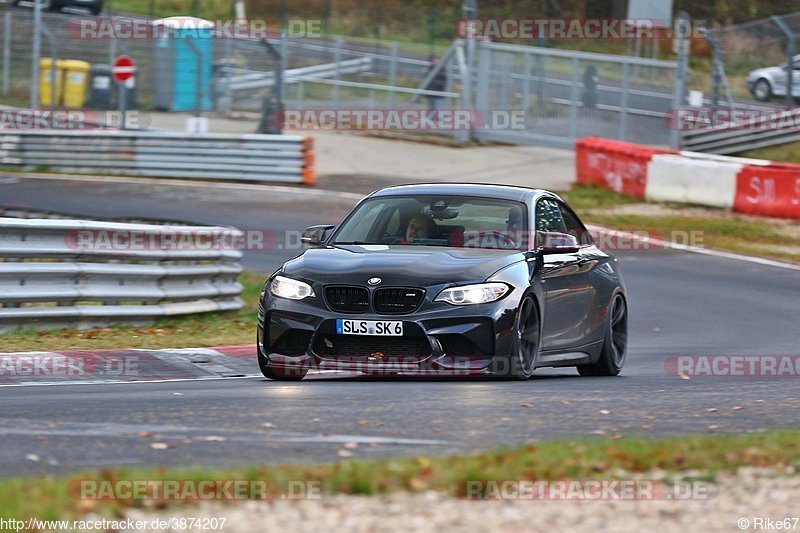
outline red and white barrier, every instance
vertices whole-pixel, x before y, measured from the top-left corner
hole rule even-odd
[[[577,183],[597,185],[630,196],[651,201],[674,202],[717,207],[743,213],[766,216],[800,219],[800,165],[759,160],[665,150],[593,137],[576,142]]]

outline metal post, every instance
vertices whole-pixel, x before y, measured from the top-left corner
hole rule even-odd
[[[283,80],[283,68],[284,64],[281,52],[276,49],[266,38],[261,41],[275,65],[274,83],[272,93],[265,96],[262,102],[262,113],[259,124],[257,128],[257,133],[263,133],[280,134],[281,130],[280,125],[272,120],[276,114],[282,121],[283,103],[283,96],[282,92]],[[282,39],[287,33],[282,32]]]
[[[690,25],[689,15],[685,12],[681,10],[676,20],[676,34],[678,61],[674,91],[673,96],[673,113],[679,113],[684,104],[688,74],[688,63],[689,57],[688,40]],[[681,137],[680,132],[677,127],[673,127],[670,132],[670,144],[673,149],[679,149],[681,144]]]
[[[127,97],[126,92],[125,82],[118,82],[118,110],[120,117],[120,129],[125,130],[126,128]]]
[[[337,36],[335,40],[334,52],[335,74],[334,78],[337,83],[341,80],[341,49],[343,40],[341,36]],[[340,106],[340,91],[338,83],[333,86],[333,97],[334,105],[337,110]]]
[[[283,113],[284,73],[287,67],[289,51],[288,50],[288,31],[283,28],[281,35],[280,48],[278,62],[278,67],[275,74],[275,100],[276,98],[279,113]]]
[[[2,87],[2,92],[4,96],[8,95],[10,88],[9,71],[10,73],[10,51],[11,43],[12,21],[12,14],[10,9],[6,6],[4,15],[3,54]]]
[[[522,106],[524,115],[526,120],[530,110],[530,104],[529,100],[530,96],[531,66],[532,61],[530,53],[525,52],[523,56],[523,87],[522,91],[523,97]]]
[[[496,56],[493,56],[488,42],[482,40],[477,42],[477,62],[475,70],[476,73],[474,87],[474,92],[470,89],[472,96],[470,107],[468,108],[471,112],[476,110],[484,115],[484,120],[489,120],[490,108],[490,74],[492,70],[492,63]],[[470,135],[473,140],[476,136],[473,123],[471,123]],[[469,63],[466,70],[470,70]],[[470,74],[471,79],[474,77]]]
[[[202,67],[203,65],[202,54],[195,44],[193,43],[191,38],[189,38],[184,40],[196,58],[196,76],[195,99],[194,116],[199,118],[202,114]]]
[[[463,45],[463,41],[457,41],[452,45],[452,50],[454,50],[455,61],[462,80],[467,77],[467,68]],[[462,87],[461,102],[460,104],[463,109],[471,109],[470,103],[470,94],[466,87]],[[455,137],[457,141],[465,143],[470,140],[471,130],[461,130],[457,131]]]
[[[35,110],[39,105],[40,76],[39,69],[39,65],[41,54],[41,13],[42,3],[38,1],[34,1],[33,6],[33,31],[32,54],[32,74],[30,107]]]
[[[464,82],[465,94],[468,105],[470,109],[474,109],[472,98],[472,90],[473,78],[472,74],[475,63],[475,55],[476,35],[473,34],[475,28],[469,21],[476,18],[477,14],[477,0],[463,0],[461,7],[461,11],[462,19],[467,20],[466,45],[466,74]]]
[[[537,54],[537,81],[536,94],[537,98],[536,103],[536,115],[541,117],[544,113],[545,73],[545,56],[541,54]],[[544,29],[540,24],[538,35],[537,46],[542,47],[546,44],[546,41],[544,33]]]
[[[392,41],[390,49],[389,81],[389,86],[396,87],[397,75],[398,51],[398,42]],[[395,104],[395,91],[389,91],[389,107],[393,108]]]
[[[232,84],[231,85],[233,75],[232,66],[233,65],[232,61],[233,55],[232,46],[233,44],[231,39],[224,39],[225,45],[225,57],[227,60],[228,65],[225,69],[226,74],[225,79],[226,80],[225,87],[225,98],[227,102],[227,108],[225,111],[226,114],[230,114],[232,110],[233,95]]]
[[[330,28],[331,6],[331,0],[325,0],[324,12],[323,17],[323,32],[326,37],[330,34]]]
[[[52,32],[43,24],[41,27],[42,32],[45,36],[47,38],[50,49],[51,61],[51,69],[50,76],[51,80],[50,87],[50,104],[51,116],[56,106],[57,69],[57,65],[56,65],[58,58],[57,44],[56,39]]]
[[[569,120],[569,135],[571,139],[577,139],[578,108],[579,93],[580,77],[580,60],[576,57],[572,57],[572,64],[571,102]]]
[[[626,62],[623,65],[623,79],[621,99],[620,105],[621,109],[619,139],[624,141],[627,137],[628,115],[628,100],[630,80],[630,64]]]
[[[788,57],[787,64],[787,91],[785,103],[787,109],[792,109],[794,106],[793,84],[794,72],[794,57],[796,50],[797,41],[794,33],[790,27],[785,23],[781,17],[777,16],[770,17],[780,28],[785,34],[787,38],[787,53]]]

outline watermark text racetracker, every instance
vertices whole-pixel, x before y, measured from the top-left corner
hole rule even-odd
[[[321,481],[313,480],[220,479],[125,479],[121,480],[99,479],[74,479],[69,482],[68,491],[71,497],[78,500],[123,501],[158,501],[163,502],[261,500],[281,499],[286,500],[321,500]]]
[[[674,31],[668,21],[657,19],[633,18],[629,19],[607,18],[477,18],[459,20],[455,25],[454,32],[456,37],[464,39],[513,40],[624,40],[669,39],[676,35],[685,34],[687,37],[700,34],[699,30],[707,25],[705,20],[693,20],[689,24],[676,20]]]
[[[706,481],[677,481],[669,484],[662,480],[636,479],[596,479],[574,480],[522,480],[507,479],[503,480],[468,480],[456,489],[466,499],[486,501],[651,501],[674,500],[707,500],[716,496],[717,492],[716,486]]]
[[[282,29],[289,38],[318,38],[322,36],[323,21],[318,19],[287,19],[283,25],[279,19],[235,19],[201,20],[191,17],[170,17],[168,24],[154,24],[152,19],[116,16],[118,17],[78,17],[70,19],[67,25],[68,34],[72,39],[93,40],[144,40],[174,38],[184,38],[188,36],[195,36],[200,38],[257,40],[280,37]]]
[[[94,229],[73,230],[65,236],[65,243],[68,249],[81,252],[99,252],[110,253],[228,251],[236,250],[253,252],[281,250],[300,251],[309,246],[302,242],[302,232],[293,230],[275,231],[264,229],[206,228],[188,227],[184,229],[178,227],[156,231],[129,229],[120,230]],[[604,230],[590,233],[582,231],[568,232],[580,242],[587,243],[591,241],[601,249],[612,252],[621,251],[646,251],[669,250],[674,243],[692,246],[704,246],[704,232],[700,230],[692,231],[674,231],[667,234],[645,231],[622,232],[614,230]],[[498,249],[535,249],[540,247],[563,244],[564,233],[514,230],[508,231],[498,231],[493,228],[474,228],[455,235],[442,236],[442,243],[455,247]],[[372,244],[402,245],[402,237],[398,235]]]
[[[59,110],[16,109],[0,109],[0,131],[7,130],[30,131],[71,130],[119,129],[122,125],[121,114],[117,111]],[[128,111],[125,115],[126,129],[144,129],[150,125],[151,118],[148,113],[136,111]]]
[[[125,378],[136,377],[140,375],[140,361],[138,357],[130,355],[123,356],[106,356],[102,358],[84,357],[45,352],[40,353],[32,352],[15,354],[0,354],[0,380],[22,378],[55,378],[59,379],[80,378],[91,376],[101,376],[109,378]]]
[[[800,129],[800,110],[795,109],[789,110],[777,108],[749,109],[719,109],[697,108],[670,109],[666,114],[664,119],[668,128],[680,131],[688,131],[701,130],[709,128],[729,128],[734,127],[739,130],[768,131],[791,129]]]
[[[524,111],[512,111],[502,110],[482,111],[470,109],[425,110],[411,109],[296,109],[284,111],[281,117],[281,126],[286,129],[295,130],[405,130],[432,131],[467,131],[471,129],[510,130],[522,130],[526,128]]]
[[[800,356],[796,355],[673,355],[666,359],[664,365],[665,370],[668,374],[685,378],[698,377],[716,377],[795,378],[800,377]]]

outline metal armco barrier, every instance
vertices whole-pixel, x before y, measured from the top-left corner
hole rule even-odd
[[[725,155],[793,142],[800,140],[800,131],[795,125],[796,113],[782,115],[778,112],[773,112],[774,117],[741,122],[714,128],[703,128],[682,132],[682,147],[688,150]]]
[[[29,170],[45,169],[68,173],[206,179],[306,183],[314,183],[313,158],[313,139],[305,136],[246,134],[233,135],[213,134],[189,134],[155,131],[121,131],[115,130],[93,131],[0,131],[0,167],[19,167]]]
[[[22,219],[0,218],[0,330],[20,328],[79,327],[111,323],[147,323],[159,317],[240,309],[243,305],[239,296],[243,287],[236,280],[242,269],[239,261],[243,254],[233,244],[242,238],[242,232],[233,228],[111,223],[79,220]]]

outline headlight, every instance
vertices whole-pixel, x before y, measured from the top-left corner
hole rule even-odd
[[[305,298],[315,296],[312,287],[304,282],[280,276],[276,276],[270,284],[270,292],[273,296],[295,300],[301,300]]]
[[[481,284],[454,287],[443,290],[435,299],[435,301],[442,301],[454,305],[467,305],[493,302],[503,297],[508,292],[509,287],[503,283],[485,283]]]

